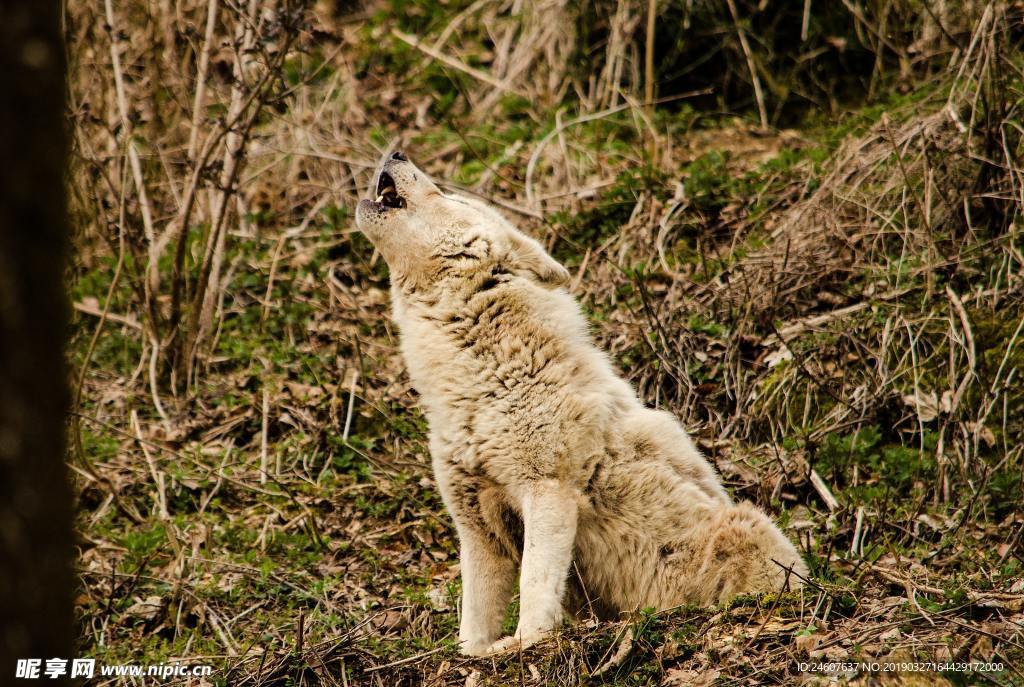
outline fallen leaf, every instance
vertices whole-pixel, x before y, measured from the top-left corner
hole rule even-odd
[[[163,599],[159,596],[153,595],[141,600],[137,598],[136,602],[125,611],[127,615],[141,619],[148,622],[154,620],[162,612],[163,606]]]
[[[716,670],[702,671],[683,669],[670,669],[666,672],[664,681],[662,683],[663,687],[707,687],[714,683],[720,675],[720,671]]]
[[[916,410],[918,416],[922,422],[929,422],[933,420],[938,416],[939,406],[939,401],[935,392],[926,392],[919,390],[913,394],[907,394],[902,397],[904,404]]]
[[[768,354],[764,359],[764,363],[770,368],[774,367],[785,361],[789,361],[793,359],[793,353],[787,346],[783,345],[778,349]]]
[[[899,640],[903,635],[898,627],[894,627],[878,635],[880,636],[877,638],[882,642]]]
[[[446,611],[453,609],[451,595],[446,587],[433,587],[426,593],[433,609],[439,611]]]
[[[808,654],[816,649],[820,642],[820,636],[813,634],[807,634],[803,635],[797,635],[794,639],[795,646],[798,651]]]
[[[388,610],[377,616],[372,624],[379,630],[383,632],[394,630],[399,630],[409,625],[409,620],[404,613],[396,610]]]

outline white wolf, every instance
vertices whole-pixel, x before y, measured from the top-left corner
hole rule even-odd
[[[739,594],[799,587],[808,570],[794,547],[765,514],[748,503],[733,503],[713,470],[672,414],[646,408],[593,342],[577,303],[564,287],[569,275],[535,240],[523,234],[484,202],[444,193],[403,155],[396,151],[378,172],[377,199],[360,201],[356,221],[390,266],[393,316],[401,332],[401,348],[429,423],[429,442],[436,479],[459,536],[462,594],[459,640],[464,654],[481,655],[533,644],[554,629],[567,606],[586,604],[601,617],[646,607],[665,608],[684,603],[712,604]],[[520,615],[514,636],[499,638],[503,620],[519,571]]]

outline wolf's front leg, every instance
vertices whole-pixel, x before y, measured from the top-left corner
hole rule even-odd
[[[472,528],[460,528],[460,563],[462,582],[462,602],[459,638],[462,652],[468,655],[483,655],[499,636],[506,610],[511,598],[515,574],[515,561],[503,554],[486,535]]]
[[[522,514],[525,533],[520,584],[520,618],[515,635],[495,642],[489,649],[489,654],[532,645],[553,630],[562,615],[562,604],[571,561],[577,526],[577,504],[575,491],[553,481],[529,484],[523,501]]]

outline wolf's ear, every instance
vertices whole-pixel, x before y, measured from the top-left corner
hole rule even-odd
[[[509,232],[510,250],[508,261],[513,272],[533,277],[545,286],[556,287],[564,285],[569,281],[570,276],[568,271],[545,251],[539,242],[516,231]]]

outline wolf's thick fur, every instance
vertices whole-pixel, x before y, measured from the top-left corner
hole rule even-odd
[[[646,607],[664,608],[684,603],[711,604],[744,593],[798,587],[807,570],[795,548],[764,513],[748,503],[733,503],[713,470],[672,414],[646,408],[592,341],[578,305],[564,287],[569,275],[536,241],[522,234],[486,203],[442,193],[422,172],[397,154],[384,165],[381,187],[393,185],[400,202],[360,202],[356,221],[385,257],[391,271],[393,316],[401,331],[402,350],[429,422],[433,466],[443,499],[455,522],[460,542],[463,597],[459,638],[465,653],[480,655],[534,642],[556,627],[568,597],[606,616]],[[520,620],[514,637],[498,637],[519,571]]]

